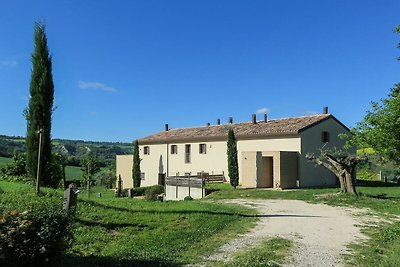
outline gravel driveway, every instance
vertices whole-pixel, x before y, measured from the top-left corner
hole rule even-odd
[[[294,241],[295,247],[290,257],[284,266],[340,266],[344,265],[342,254],[350,253],[346,247],[348,244],[362,241],[367,238],[360,232],[360,228],[355,225],[365,223],[366,217],[354,215],[364,211],[340,207],[334,207],[322,204],[312,204],[297,200],[231,200],[223,202],[237,204],[255,208],[259,211],[261,217],[256,226],[250,232],[231,242],[225,245],[215,254],[209,257],[209,260],[229,260],[232,254],[247,247],[257,245],[267,238],[278,236]]]

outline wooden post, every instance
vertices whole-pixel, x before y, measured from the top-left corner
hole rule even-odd
[[[36,194],[39,195],[40,191],[40,171],[41,165],[42,141],[42,137],[43,129],[39,129],[37,133],[39,134],[39,139],[38,156],[37,166],[36,181]]]

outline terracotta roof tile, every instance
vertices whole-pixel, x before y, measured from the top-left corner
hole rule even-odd
[[[322,121],[333,116],[329,114],[322,114],[310,116],[285,118],[268,120],[267,122],[259,121],[255,124],[251,122],[246,122],[220,125],[206,126],[187,128],[170,129],[169,131],[164,131],[139,139],[139,143],[144,144],[152,144],[176,141],[205,140],[226,139],[229,128],[233,128],[236,137],[240,139],[245,137],[248,138],[272,135],[284,135],[297,134],[302,130]]]

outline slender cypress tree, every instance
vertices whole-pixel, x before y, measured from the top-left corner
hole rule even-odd
[[[133,152],[133,166],[132,171],[133,183],[133,187],[140,187],[141,181],[140,159],[139,154],[139,146],[138,141],[137,139],[134,143]]]
[[[36,22],[34,28],[34,51],[32,55],[32,66],[30,88],[30,94],[29,105],[25,112],[27,123],[26,146],[27,155],[26,156],[26,164],[29,177],[35,180],[38,162],[39,138],[38,130],[42,130],[42,147],[40,163],[40,176],[41,184],[51,186],[57,186],[51,180],[51,120],[54,96],[54,87],[52,73],[52,59],[49,53],[44,24]]]
[[[230,183],[235,189],[238,185],[239,179],[238,166],[237,149],[236,140],[233,129],[229,129],[228,135],[227,146],[228,166],[228,174],[230,178]]]

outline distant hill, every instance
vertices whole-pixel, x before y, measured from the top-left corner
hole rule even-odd
[[[112,165],[115,164],[115,156],[117,155],[132,154],[132,143],[112,142],[101,142],[77,140],[53,139],[52,142],[54,152],[64,155],[67,159],[68,165],[75,166],[79,166],[81,159],[88,155],[90,153],[94,154],[102,164],[104,166]],[[21,153],[25,152],[25,138],[18,136],[12,136],[0,135],[0,156],[5,157],[10,157],[15,153]]]

